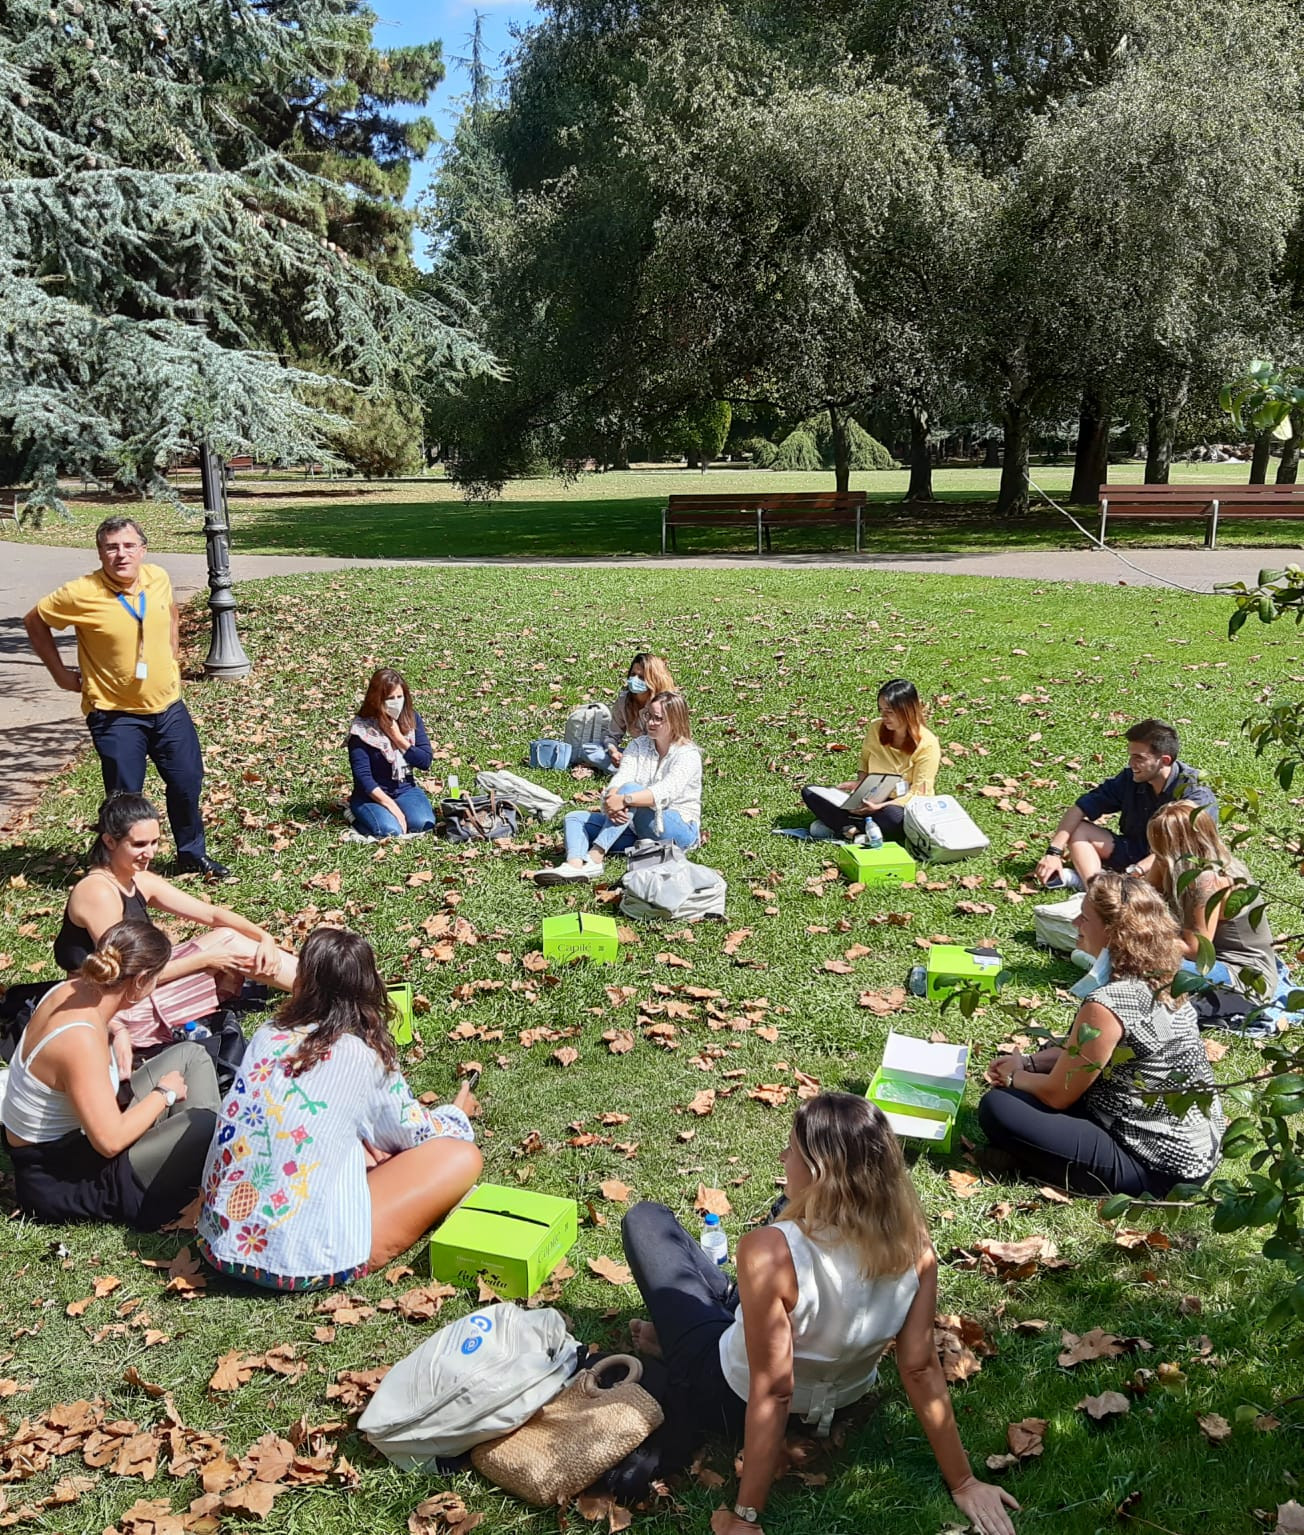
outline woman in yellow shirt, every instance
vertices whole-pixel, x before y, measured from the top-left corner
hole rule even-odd
[[[871,816],[886,840],[903,841],[904,806],[911,797],[933,795],[940,761],[939,739],[926,727],[924,708],[914,683],[899,677],[885,682],[877,694],[878,717],[869,724],[861,749],[859,777],[830,788],[807,786],[801,792],[804,803],[816,818],[812,835],[852,838],[864,833]]]

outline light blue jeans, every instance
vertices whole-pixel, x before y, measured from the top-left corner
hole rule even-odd
[[[674,809],[662,812],[662,827],[659,833],[656,828],[656,811],[650,807],[632,809],[629,820],[622,824],[615,823],[603,811],[574,811],[567,814],[564,821],[566,859],[584,859],[594,846],[605,853],[625,851],[638,840],[653,839],[668,841],[686,850],[696,846],[699,839],[699,826],[684,820]],[[621,786],[621,793],[640,792],[643,786],[630,782]]]
[[[399,836],[402,830],[398,822],[386,807],[368,797],[355,793],[349,801],[357,830],[367,837],[380,838]],[[407,781],[391,795],[404,815],[408,833],[429,832],[435,828],[436,817],[426,793],[418,786]]]

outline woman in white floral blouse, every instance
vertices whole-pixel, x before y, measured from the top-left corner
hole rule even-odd
[[[346,1282],[404,1253],[474,1185],[482,1167],[467,1114],[474,1102],[464,1086],[452,1105],[427,1110],[417,1102],[401,1073],[390,1027],[388,998],[370,944],[356,932],[316,928],[303,947],[294,989],[277,1017],[255,1032],[236,1083],[222,1104],[205,1171],[198,1243],[209,1262],[224,1273],[267,1288],[304,1291]]]

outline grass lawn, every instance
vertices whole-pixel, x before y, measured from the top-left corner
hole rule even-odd
[[[409,1072],[418,1090],[450,1092],[461,1061],[481,1061],[487,1177],[577,1198],[586,1216],[559,1303],[584,1339],[619,1345],[638,1296],[589,1272],[589,1259],[619,1256],[619,1203],[600,1194],[604,1179],[666,1201],[690,1223],[699,1183],[727,1192],[731,1242],[770,1205],[790,1113],[748,1096],[759,1083],[795,1087],[797,1069],[830,1086],[864,1090],[890,1027],[971,1041],[976,1051],[961,1129],[971,1136],[982,1062],[1013,1028],[1066,1025],[1069,965],[1032,947],[1027,871],[1063,803],[1122,763],[1126,723],[1152,712],[1178,721],[1190,760],[1236,785],[1264,789],[1271,822],[1292,815],[1238,727],[1298,664],[1286,629],[1251,630],[1228,644],[1224,602],[1166,593],[830,571],[402,570],[251,583],[241,595],[245,644],[257,668],[245,684],[192,686],[188,695],[205,742],[212,846],[237,872],[222,896],[293,941],[322,919],[345,920],[370,934],[391,976],[409,975],[430,1006]],[[965,1185],[956,1158],[919,1157],[913,1172],[942,1258],[942,1309],[975,1319],[997,1350],[952,1396],[974,1465],[1004,1449],[1007,1423],[1046,1418],[1046,1453],[1005,1477],[1025,1508],[1019,1529],[1074,1535],[1115,1528],[1115,1509],[1132,1494],[1139,1528],[1251,1535],[1260,1510],[1296,1495],[1304,1411],[1296,1400],[1266,1434],[1247,1420],[1300,1390],[1299,1350],[1260,1326],[1281,1278],[1250,1236],[1214,1237],[1200,1211],[1161,1212],[1159,1245],[1125,1250],[1087,1202],[1053,1204],[1029,1186]],[[554,733],[577,700],[613,693],[632,651],[664,649],[689,697],[707,759],[705,859],[730,881],[728,922],[669,931],[640,927],[614,967],[539,973],[525,966],[546,913],[601,906],[595,891],[537,890],[523,878],[556,841],[486,855],[425,840],[375,847],[341,843],[345,726],[372,665],[391,660],[408,672],[438,751],[433,778],[520,761],[529,738]],[[200,1299],[181,1300],[137,1257],[175,1254],[177,1237],[133,1238],[111,1228],[52,1230],[12,1219],[1,1236],[0,1348],[16,1392],[4,1407],[10,1433],[24,1415],[99,1393],[115,1416],[156,1424],[162,1405],[123,1382],[128,1367],[170,1392],[185,1423],[223,1435],[237,1457],[262,1433],[339,1416],[325,1392],[337,1372],[395,1361],[438,1326],[381,1311],[318,1342],[317,1299],[241,1293],[215,1280]],[[884,677],[917,678],[945,748],[944,788],[962,793],[993,840],[989,853],[895,894],[850,896],[817,850],[771,834],[799,821],[798,786],[842,778]],[[782,1483],[764,1526],[780,1535],[932,1535],[957,1517],[889,1364],[878,1409],[855,1414],[844,1446],[819,1462],[828,1484]],[[53,977],[49,947],[97,798],[97,775],[86,761],[50,786],[27,834],[1,854],[6,981]],[[394,1472],[346,1431],[339,1445],[362,1473],[357,1489],[287,1491],[263,1523],[270,1535],[397,1531],[440,1480]],[[997,940],[1013,978],[1004,1001],[968,1020],[914,998],[888,1018],[857,1002],[900,983],[932,936]],[[142,1495],[184,1507],[201,1489],[164,1471],[150,1484],[101,1473],[72,1513],[45,1515],[42,1527],[99,1531]],[[944,1260],[966,1243],[1049,1235],[1068,1266],[1008,1286]],[[260,1373],[231,1394],[206,1390],[218,1356],[290,1342],[309,1366],[298,1380]],[[703,1529],[722,1495],[690,1481],[635,1525],[651,1535]],[[1074,1405],[1166,1362],[1186,1378],[1136,1397],[1126,1418],[1097,1426]],[[1152,1352],[1060,1369],[1061,1332],[1097,1328],[1150,1341]],[[545,1532],[556,1527],[468,1475],[453,1482],[491,1531]],[[1284,854],[1257,838],[1249,860],[1297,910],[1303,889]],[[8,1492],[14,1507],[84,1467],[70,1456]],[[423,923],[453,909],[475,932],[436,953]],[[165,1340],[148,1347],[140,1327],[102,1333],[135,1297]],[[1236,1040],[1216,1069],[1226,1079],[1255,1066],[1254,1047]],[[1226,1444],[1208,1444],[1195,1417],[1213,1411],[1235,1425]],[[593,780],[538,774],[578,804],[593,799]],[[351,1291],[372,1306],[403,1291],[375,1275]],[[67,1316],[103,1274],[122,1279],[117,1292]],[[610,1054],[602,1034],[625,1028],[635,1040],[627,1054]],[[708,1116],[686,1111],[702,1088],[718,1094]],[[579,1052],[566,1068],[551,1057],[562,1040]],[[731,958],[725,934],[750,929]],[[830,969],[855,944],[869,952]],[[445,1321],[474,1302],[446,1302]]]
[[[720,469],[708,473],[659,469],[588,475],[569,485],[553,480],[513,481],[497,501],[468,503],[443,479],[395,484],[275,482],[252,476],[239,477],[231,504],[236,553],[307,554],[341,557],[630,556],[659,554],[661,509],[668,493],[830,490],[832,475]],[[865,521],[864,546],[867,553],[980,552],[1019,548],[1080,548],[1085,542],[1071,524],[1044,504],[1022,520],[995,522],[990,513],[1000,471],[966,468],[938,470],[934,477],[937,501],[925,509],[902,504],[909,476],[905,470],[853,475],[852,488],[869,490],[872,502]],[[16,531],[6,523],[0,539],[84,546],[95,523],[114,509],[145,515],[154,549],[164,552],[203,550],[202,521],[195,506],[147,505],[94,497],[70,503],[71,521],[47,515],[41,528]],[[1202,523],[1115,523],[1109,538],[1122,547],[1194,547],[1203,543]],[[1223,546],[1274,547],[1304,544],[1304,522],[1227,522],[1218,535]],[[818,528],[806,533],[784,531],[774,534],[774,552],[848,552],[850,537],[843,529]],[[685,554],[753,551],[746,530],[681,530],[678,550]],[[1247,465],[1174,465],[1173,482],[1244,483]],[[1034,468],[1035,481],[1057,499],[1067,494],[1072,472],[1068,463]],[[1110,471],[1119,483],[1141,480],[1142,465],[1128,463]],[[1079,520],[1094,532],[1099,519],[1092,509],[1074,509]],[[186,493],[197,504],[198,488],[187,481]]]

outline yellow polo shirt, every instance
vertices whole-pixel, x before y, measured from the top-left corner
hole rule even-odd
[[[148,676],[142,681],[135,677],[142,626],[117,596],[117,591],[102,570],[76,578],[41,600],[36,606],[38,617],[52,630],[75,628],[82,681],[82,706],[84,715],[96,709],[156,714],[180,699],[180,672],[171,647],[171,612],[173,597],[169,576],[161,566],[142,564],[135,592],[124,594],[138,611],[141,591],[146,598],[142,648]]]

